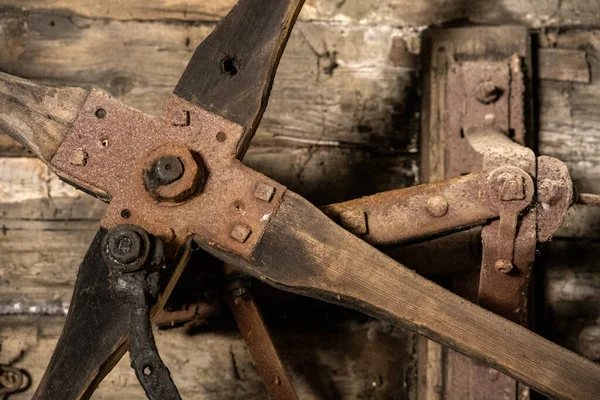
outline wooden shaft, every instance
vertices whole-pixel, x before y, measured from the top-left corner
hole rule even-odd
[[[565,349],[542,338],[530,331],[453,294],[409,270],[333,223],[316,208],[296,194],[288,192],[249,262],[227,255],[205,243],[203,247],[224,259],[244,267],[249,272],[273,285],[298,293],[353,308],[430,338],[473,358],[480,360],[543,393],[558,399],[592,400],[600,395],[600,367],[589,361]]]
[[[41,160],[48,164],[69,131],[88,95],[89,91],[79,88],[58,88],[47,86],[0,72],[0,131],[9,135],[31,151]]]

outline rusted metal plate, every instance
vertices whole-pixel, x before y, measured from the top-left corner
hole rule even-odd
[[[280,184],[245,166],[235,157],[243,131],[242,127],[195,106],[175,96],[171,96],[166,106],[164,119],[147,115],[126,106],[97,90],[93,90],[74,125],[52,160],[53,165],[76,179],[85,187],[97,187],[109,194],[112,201],[101,224],[106,229],[125,223],[138,225],[162,239],[173,252],[190,233],[208,239],[216,245],[247,258],[259,240],[268,222],[277,209],[286,189]],[[146,188],[143,171],[148,168],[149,158],[174,155],[191,162],[180,152],[189,152],[205,172],[205,180],[191,197],[178,201],[157,201]],[[184,166],[183,182],[193,170]],[[79,162],[84,153],[85,163]],[[270,195],[265,197],[267,187]]]
[[[524,104],[523,96],[525,91],[519,56],[515,54],[512,58],[502,61],[468,61],[452,63],[448,72],[447,101],[449,108],[446,113],[445,135],[446,147],[446,162],[445,169],[447,178],[481,170],[482,157],[469,144],[465,139],[465,130],[472,127],[487,127],[499,130],[520,144],[525,144]]]
[[[489,202],[486,195],[487,173],[468,175],[450,180],[381,193],[342,203],[330,205],[322,208],[325,214],[371,244],[383,245],[416,240],[473,226],[498,217],[498,208]]]

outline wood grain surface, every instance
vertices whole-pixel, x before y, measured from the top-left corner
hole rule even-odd
[[[590,84],[551,80],[539,81],[539,151],[566,161],[579,189],[600,194],[599,98],[600,35],[596,29],[599,9],[597,1],[481,1],[476,8],[464,1],[344,1],[307,0],[279,68],[268,108],[245,162],[319,205],[348,200],[359,196],[418,183],[419,74],[416,70],[421,34],[427,25],[467,19],[482,23],[518,22],[534,28],[541,46],[585,53],[591,76]],[[47,84],[102,88],[128,104],[158,116],[194,49],[230,9],[235,0],[164,1],[2,0],[0,22],[0,70]],[[15,142],[0,134],[0,305],[3,336],[2,363],[15,359],[38,380],[59,332],[78,266],[92,238],[105,205],[67,187]],[[300,327],[280,337],[280,347],[288,353],[287,362],[298,360],[290,369],[301,398],[415,398],[414,383],[410,378],[412,345],[407,336],[389,343],[386,334],[368,348],[374,358],[391,362],[391,348],[403,348],[397,363],[383,364],[348,355],[347,350],[366,341],[371,328],[358,329],[349,325],[333,329],[335,336],[314,329],[305,335]],[[596,360],[600,343],[597,325],[600,311],[590,305],[599,295],[596,245],[588,240],[600,237],[600,212],[579,206],[570,212],[568,223],[542,251],[545,277],[548,324],[540,328],[555,341]],[[179,330],[161,332],[159,338],[172,350],[162,350],[185,398],[264,398],[264,392],[244,348],[232,329],[226,334],[206,332],[193,336]],[[125,358],[116,371],[108,377],[96,396],[103,399],[144,398]],[[46,317],[55,321],[52,329],[41,328],[37,323]],[[240,366],[239,379],[234,375],[229,348]],[[468,240],[469,258],[476,257],[473,242]],[[9,357],[8,343],[21,343]],[[455,252],[449,252],[453,266],[459,264]],[[305,318],[300,313],[289,315],[289,321]],[[29,400],[31,391],[12,397]],[[412,259],[412,268],[418,268],[420,259]],[[190,347],[201,355],[189,357]]]

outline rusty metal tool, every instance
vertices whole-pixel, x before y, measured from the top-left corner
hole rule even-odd
[[[127,348],[130,338],[131,306],[115,297],[103,239],[121,225],[133,225],[164,242],[165,260],[160,269],[160,286],[149,315],[161,308],[188,261],[191,239],[209,253],[255,277],[282,289],[350,307],[426,336],[488,364],[543,393],[562,399],[595,399],[600,391],[600,370],[598,366],[538,336],[524,328],[464,300],[411,271],[337,225],[313,205],[276,182],[240,163],[264,110],[277,64],[303,1],[297,0],[241,0],[197,50],[165,108],[164,118],[151,117],[128,107],[97,90],[49,88],[2,74],[0,127],[29,148],[65,181],[110,203],[99,231],[80,268],[69,313],[55,351],[34,399],[86,399]],[[500,207],[501,232],[512,234],[516,209]],[[492,206],[497,195],[507,200],[504,189],[481,193]],[[431,201],[432,215],[441,215],[445,208],[443,202]],[[519,184],[497,172],[510,193]],[[131,244],[127,241],[117,244],[118,251],[130,250]],[[352,217],[345,221],[354,226]],[[507,250],[501,257],[511,257]]]

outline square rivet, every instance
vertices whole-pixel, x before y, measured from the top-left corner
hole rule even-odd
[[[266,202],[270,202],[272,199],[275,193],[275,188],[272,186],[267,184],[261,183],[259,183],[256,188],[254,192],[254,197],[255,197]]]
[[[248,238],[252,232],[250,228],[244,225],[236,225],[232,230],[230,234],[231,238],[232,238],[240,243],[245,243]]]

